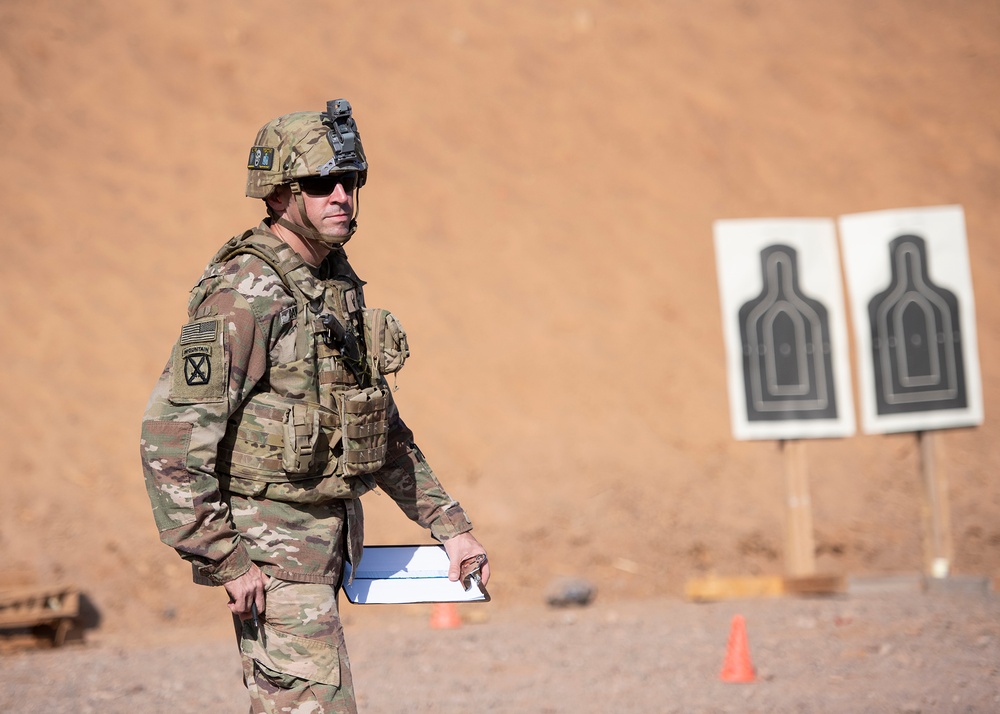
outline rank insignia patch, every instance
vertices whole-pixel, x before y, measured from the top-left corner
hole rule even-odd
[[[185,380],[188,386],[200,386],[209,384],[212,372],[210,355],[206,354],[191,354],[184,357],[184,372]]]
[[[248,161],[247,169],[269,171],[273,169],[274,153],[274,148],[268,147],[255,146],[251,148]]]
[[[297,306],[293,306],[283,309],[279,314],[279,322],[281,326],[284,326],[291,322],[296,316],[297,312]]]
[[[358,301],[357,290],[351,289],[344,292],[344,297],[348,313],[353,313],[358,311],[360,307]]]

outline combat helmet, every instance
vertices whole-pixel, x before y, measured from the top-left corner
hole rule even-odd
[[[278,117],[265,124],[259,131],[249,154],[246,197],[266,199],[278,186],[288,185],[299,208],[300,214],[306,225],[298,225],[272,214],[272,220],[300,235],[329,244],[345,243],[357,229],[357,203],[347,236],[332,236],[321,233],[312,225],[307,217],[298,181],[306,177],[357,172],[356,191],[367,181],[368,166],[350,103],[345,98],[327,102],[326,112],[297,112]]]

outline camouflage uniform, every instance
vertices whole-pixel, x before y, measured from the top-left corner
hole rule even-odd
[[[272,578],[266,587],[267,621],[259,633],[247,623],[236,622],[245,681],[251,700],[251,712],[318,713],[351,714],[356,711],[354,691],[335,591],[328,585],[295,583]]]
[[[219,585],[243,575],[254,562],[271,578],[261,632],[237,623],[253,711],[354,711],[354,697],[335,597],[346,557],[356,564],[361,554],[364,530],[360,496],[378,486],[410,517],[442,541],[472,529],[462,507],[444,491],[397,412],[384,375],[398,369],[407,352],[404,333],[388,311],[365,308],[362,285],[339,246],[316,269],[270,231],[268,221],[232,239],[216,255],[191,293],[188,321],[153,392],[143,420],[141,450],[147,489],[161,539],[193,564],[196,582]],[[342,342],[345,335],[355,344],[353,353]]]

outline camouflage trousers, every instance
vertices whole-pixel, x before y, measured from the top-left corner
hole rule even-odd
[[[239,642],[245,683],[251,700],[250,714],[356,714],[357,710],[350,669],[334,586],[283,581],[272,577],[267,586],[265,612],[261,615],[259,629],[255,629],[251,620],[241,622],[234,617]]]

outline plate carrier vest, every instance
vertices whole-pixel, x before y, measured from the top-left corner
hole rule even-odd
[[[383,375],[397,371],[409,353],[405,333],[392,314],[383,309],[365,309],[361,281],[350,266],[342,250],[336,250],[325,260],[331,277],[323,281],[278,237],[257,227],[233,238],[215,255],[189,300],[189,314],[195,316],[202,301],[213,291],[226,287],[238,290],[236,282],[247,278],[243,271],[227,276],[224,265],[236,256],[250,254],[271,266],[296,302],[294,310],[285,309],[277,319],[280,329],[294,330],[294,358],[270,363],[268,373],[229,418],[226,432],[219,444],[216,473],[224,490],[255,497],[267,492],[267,498],[298,503],[315,503],[334,498],[354,499],[375,487],[369,475],[382,467],[386,460],[391,400]]]

